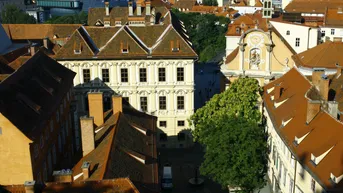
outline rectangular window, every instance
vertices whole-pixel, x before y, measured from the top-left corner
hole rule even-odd
[[[177,124],[180,128],[181,127],[185,126],[185,121],[178,121]]]
[[[184,110],[184,96],[177,96],[177,109],[180,110]]]
[[[288,30],[287,29],[286,35],[290,35],[290,31]]]
[[[147,82],[147,72],[146,68],[140,68],[139,70],[139,74],[140,82]]]
[[[165,82],[166,81],[166,77],[165,68],[158,68],[159,82]]]
[[[148,106],[147,101],[147,97],[140,97],[140,105],[141,109],[143,112],[147,112],[148,107],[147,104]]]
[[[83,69],[83,82],[86,83],[90,82],[90,69]]]
[[[129,102],[129,97],[122,97],[123,100],[127,102]]]
[[[160,121],[159,124],[160,127],[167,127],[167,121]]]
[[[128,82],[128,69],[126,68],[122,68],[121,71],[121,82]]]
[[[289,193],[293,193],[293,187],[294,189],[293,185],[294,187],[293,183],[294,184],[293,180],[289,175]]]
[[[160,96],[159,99],[159,109],[162,110],[166,110],[166,96]]]
[[[296,38],[295,46],[298,47],[300,46],[300,38]]]
[[[335,29],[331,29],[331,35],[335,35]]]
[[[109,69],[102,69],[102,81],[105,82],[110,82],[109,75]]]
[[[177,68],[177,81],[184,81],[184,68]]]

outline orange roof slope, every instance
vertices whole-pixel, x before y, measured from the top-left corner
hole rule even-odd
[[[293,0],[285,7],[285,11],[287,12],[304,13],[324,13],[326,12],[326,8],[333,8],[342,7],[343,5],[343,1],[339,0]]]
[[[306,165],[305,169],[309,169],[317,181],[327,190],[334,188],[343,188],[343,180],[337,184],[331,182],[330,175],[332,172],[337,177],[343,175],[343,166],[341,162],[343,158],[343,124],[324,111],[319,112],[309,124],[306,124],[307,102],[305,95],[311,88],[311,84],[297,69],[293,68],[280,78],[270,83],[264,87],[264,95],[263,100],[268,113],[273,123],[275,129],[288,147],[302,164]],[[311,158],[311,154],[318,157],[330,149],[332,148],[326,156],[315,167],[312,163]],[[294,144],[295,137],[300,138],[307,135],[299,145]],[[275,89],[279,85],[281,92],[280,98],[276,99],[276,94]],[[279,102],[284,102],[278,106]],[[287,125],[283,123],[288,122]]]
[[[326,26],[333,26],[342,27],[343,25],[343,13],[342,8],[330,8],[326,10],[326,12],[324,24]]]
[[[266,21],[267,20],[262,18],[262,13],[259,11],[258,11],[253,14],[246,14],[241,16],[232,23],[228,25],[228,32],[227,30],[226,36],[241,36],[241,31],[247,31],[247,30],[255,28],[256,24],[261,30],[266,31],[268,30],[268,26]],[[239,30],[236,29],[238,28]]]
[[[342,52],[343,48],[343,42],[336,42],[326,41],[326,42],[296,55],[291,56],[295,62],[295,64],[299,67],[301,66],[309,68],[324,68],[335,69],[337,63],[341,65],[343,65],[343,56]]]

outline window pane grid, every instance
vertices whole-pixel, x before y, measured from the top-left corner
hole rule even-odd
[[[128,82],[128,69],[127,68],[123,68],[122,70],[121,68],[121,82]]]
[[[184,108],[184,96],[177,96],[177,109],[179,110],[183,110]]]
[[[90,82],[90,69],[83,69],[83,79],[84,83],[86,83]]]
[[[177,68],[177,81],[184,81],[184,68]]]
[[[147,82],[147,73],[146,68],[140,68],[139,71],[140,71],[139,76],[140,74],[140,82]]]
[[[159,99],[159,109],[162,110],[166,110],[166,97],[164,96],[160,96]]]
[[[103,82],[109,82],[109,69],[102,69],[102,78]]]
[[[158,70],[159,80],[160,82],[164,82],[166,79],[165,68],[159,68]]]
[[[141,110],[145,112],[147,111],[147,97],[140,97],[140,102]]]

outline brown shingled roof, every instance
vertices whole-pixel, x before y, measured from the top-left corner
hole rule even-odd
[[[333,26],[342,27],[343,25],[343,18],[342,7],[340,8],[330,8],[326,10],[325,20],[324,22],[324,26]]]
[[[293,0],[285,7],[285,11],[287,12],[304,13],[325,13],[327,7],[329,8],[333,8],[342,7],[343,5],[343,1],[339,0]]]
[[[299,67],[301,66],[309,68],[324,68],[335,69],[337,63],[341,65],[343,64],[343,56],[342,52],[343,48],[343,42],[336,42],[326,41],[325,43],[321,44],[318,45],[310,49],[296,55],[291,56],[295,62],[295,64]]]
[[[293,68],[278,79],[270,83],[264,87],[264,95],[263,100],[268,113],[273,123],[275,129],[297,159],[326,190],[334,189],[338,189],[342,190],[343,184],[343,180],[338,184],[332,183],[330,179],[331,172],[337,177],[343,175],[343,166],[341,162],[343,158],[343,124],[324,111],[320,111],[313,120],[306,124],[307,106],[307,100],[304,95],[311,89],[312,85],[296,68]],[[326,155],[320,163],[314,166],[311,161],[311,154],[318,156],[330,149],[332,148],[330,152]],[[277,100],[275,96],[276,85],[280,85],[280,89],[282,89],[281,95]],[[300,138],[306,134],[309,134],[298,145],[294,144],[295,137]],[[282,101],[286,101],[279,106],[274,105]],[[291,119],[285,126],[281,123]]]

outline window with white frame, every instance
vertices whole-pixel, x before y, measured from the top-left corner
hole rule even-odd
[[[180,110],[184,110],[185,104],[184,106],[185,101],[184,100],[184,96],[177,96],[177,109]]]
[[[128,69],[126,68],[122,68],[121,71],[121,82],[128,82]]]
[[[300,45],[300,38],[296,38],[295,45],[295,47],[299,47]]]
[[[177,68],[177,81],[184,81],[184,68],[180,67],[181,68]]]
[[[166,100],[166,96],[159,96],[159,109],[162,110],[166,110],[166,103],[167,105]]]
[[[140,82],[147,82],[147,69],[145,68],[140,68],[139,71],[139,76]]]
[[[83,69],[83,82],[86,83],[90,82],[90,69]]]
[[[102,69],[102,81],[107,83],[110,82],[109,71],[109,69],[105,68],[107,69]]]
[[[335,29],[331,29],[331,35],[335,35]]]
[[[148,108],[148,104],[147,97],[140,97],[140,105],[141,109],[143,112],[147,112]]]
[[[158,74],[159,82],[165,82],[166,80],[166,73],[165,68],[158,68]]]

